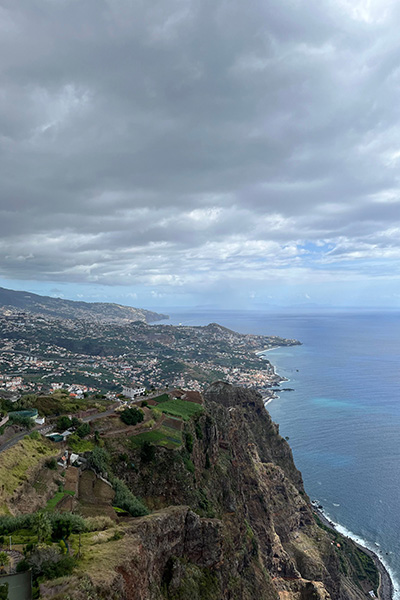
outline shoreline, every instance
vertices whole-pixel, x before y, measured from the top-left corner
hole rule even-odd
[[[337,525],[330,520],[322,511],[312,504],[312,510],[320,519],[324,525],[330,529],[343,535],[352,541],[359,549],[372,558],[379,573],[379,584],[377,592],[378,596],[378,600],[394,600],[394,592],[395,590],[394,583],[387,568],[377,553],[358,542],[349,536],[343,534],[338,530]],[[264,408],[274,399],[278,399],[281,397],[275,392],[271,392],[268,396],[263,397]],[[280,376],[276,372],[275,366],[270,363],[273,369],[274,374],[281,379],[280,383],[285,380],[290,382],[290,380]],[[260,355],[265,355],[268,351],[276,349],[274,348],[270,348],[258,353]]]
[[[379,579],[378,596],[379,600],[393,600],[394,594],[394,585],[391,577],[386,567],[378,555],[373,551],[348,536],[344,536],[351,540],[359,549],[372,558],[379,572]],[[327,518],[325,514],[321,510],[314,506],[312,506],[312,510],[318,517],[325,526],[334,531],[343,535],[337,528],[335,524]]]

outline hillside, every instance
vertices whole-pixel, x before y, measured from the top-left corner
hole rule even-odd
[[[0,308],[7,309],[16,309],[25,311],[36,314],[66,319],[80,319],[84,320],[123,323],[138,321],[149,323],[169,318],[166,315],[143,309],[120,305],[112,303],[91,303],[79,301],[74,301],[37,295],[29,292],[9,290],[10,289],[0,288]]]
[[[162,442],[148,432],[134,438],[116,434],[104,439],[109,457],[108,478],[111,472],[144,502],[151,514],[134,518],[124,518],[100,531],[84,533],[79,539],[80,558],[69,576],[40,583],[41,597],[75,600],[111,598],[129,600],[363,600],[371,589],[377,592],[379,580],[373,561],[349,540],[324,528],[315,516],[303,486],[301,475],[294,465],[290,448],[265,410],[259,393],[219,382],[211,386],[205,394],[205,400],[194,415],[183,422],[183,429],[170,439],[172,434],[165,433]],[[94,497],[90,514],[100,514],[102,505]],[[70,547],[78,549],[78,536],[71,535]]]

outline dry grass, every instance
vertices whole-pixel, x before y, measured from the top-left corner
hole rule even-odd
[[[47,457],[59,455],[59,449],[49,442],[42,440],[36,440],[26,437],[11,448],[5,451],[0,454],[0,497],[1,499],[0,514],[4,514],[7,512],[2,504],[8,501],[21,484],[28,480],[32,476],[36,469]]]
[[[95,585],[99,585],[110,584],[116,576],[116,567],[126,562],[135,561],[135,555],[139,548],[139,540],[133,536],[128,534],[121,539],[117,540],[111,540],[115,533],[115,528],[103,531],[84,534],[81,537],[81,552],[82,558],[79,564],[79,573],[89,575]]]

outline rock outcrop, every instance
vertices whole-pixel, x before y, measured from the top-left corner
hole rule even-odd
[[[291,450],[266,412],[260,394],[218,382],[205,393],[205,413],[186,425],[185,436],[192,441],[184,449],[170,450],[159,448],[151,461],[144,460],[139,451],[133,452],[129,462],[136,468],[126,469],[126,462],[118,467],[116,450],[116,470],[136,494],[158,509],[149,516],[120,523],[122,540],[111,538],[108,532],[101,532],[86,549],[82,581],[75,578],[48,586],[43,592],[43,597],[79,599],[115,598],[129,600],[355,600],[365,598],[366,590],[375,588],[373,566],[352,543],[338,545],[316,521],[299,472],[294,465]]]

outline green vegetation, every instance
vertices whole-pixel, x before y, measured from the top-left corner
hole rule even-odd
[[[379,574],[372,558],[360,549],[355,547],[347,538],[343,537],[340,533],[325,525],[318,516],[314,514],[314,518],[319,527],[324,530],[329,534],[335,545],[339,544],[341,546],[335,548],[339,558],[340,570],[346,575],[353,571],[356,581],[363,582],[368,578],[373,585],[376,594],[379,584]]]
[[[175,558],[171,558],[167,564],[163,575],[162,586],[164,597],[168,600],[213,600],[220,596],[220,588],[217,576],[208,569],[200,567],[183,559]],[[178,571],[180,575],[178,588],[175,584],[170,592],[169,588],[173,578],[173,574],[176,569],[176,563],[179,563]]]
[[[144,417],[143,411],[135,407],[130,407],[121,412],[120,417],[123,422],[128,425],[135,425],[143,421]]]
[[[45,540],[51,535],[52,531],[52,526],[49,518],[44,512],[40,512],[35,514],[34,519],[34,528],[37,535],[37,539],[39,544],[44,540]]]
[[[165,426],[161,426],[160,428],[133,436],[130,437],[131,443],[133,448],[141,447],[146,442],[156,445],[172,448],[179,447],[182,443],[182,437],[181,432]]]
[[[0,551],[0,568],[3,569],[10,564],[10,559],[8,555],[5,551]]]
[[[90,440],[86,440],[82,439],[76,434],[72,434],[68,439],[68,445],[71,450],[76,453],[79,454],[86,452],[90,452],[94,450],[95,446],[94,442]]]
[[[109,470],[110,456],[108,452],[104,449],[100,447],[95,447],[92,452],[88,459],[88,466],[96,472],[100,474],[105,473]]]
[[[76,434],[77,434],[79,438],[83,439],[84,438],[90,433],[91,429],[89,423],[83,423],[77,427]]]
[[[123,481],[117,478],[112,478],[112,484],[115,491],[115,495],[114,502],[115,506],[128,512],[130,515],[135,517],[147,515],[149,512],[144,504],[137,498],[136,498]]]
[[[52,457],[47,460],[46,459],[45,466],[48,468],[52,470],[57,470],[57,462],[55,457]]]
[[[18,425],[27,429],[31,429],[34,425],[32,418],[19,414],[14,414],[9,416],[9,420],[7,424],[8,425]]]
[[[21,484],[28,478],[28,473],[40,464],[45,457],[54,456],[59,452],[49,441],[32,439],[27,436],[10,449],[5,451],[0,454],[0,483],[3,487],[3,499],[7,501]],[[0,508],[0,512],[7,512],[4,506]]]
[[[173,399],[175,400],[170,400],[160,403],[157,408],[163,412],[170,415],[174,416],[179,417],[186,421],[191,419],[194,416],[203,412],[204,408],[200,405],[192,402],[185,401],[180,399]]]
[[[56,427],[58,431],[62,432],[68,429],[72,426],[72,420],[65,416],[66,415],[59,417],[56,422]]]
[[[59,491],[50,499],[49,499],[46,505],[45,510],[48,511],[53,511],[57,505],[65,496],[69,495],[73,496],[75,495],[75,491]]]
[[[165,393],[153,398],[154,401],[158,403],[162,403],[166,402],[170,400],[170,396],[166,393]]]
[[[0,584],[0,600],[8,600],[8,594],[9,584],[7,583],[3,583],[5,584]]]

